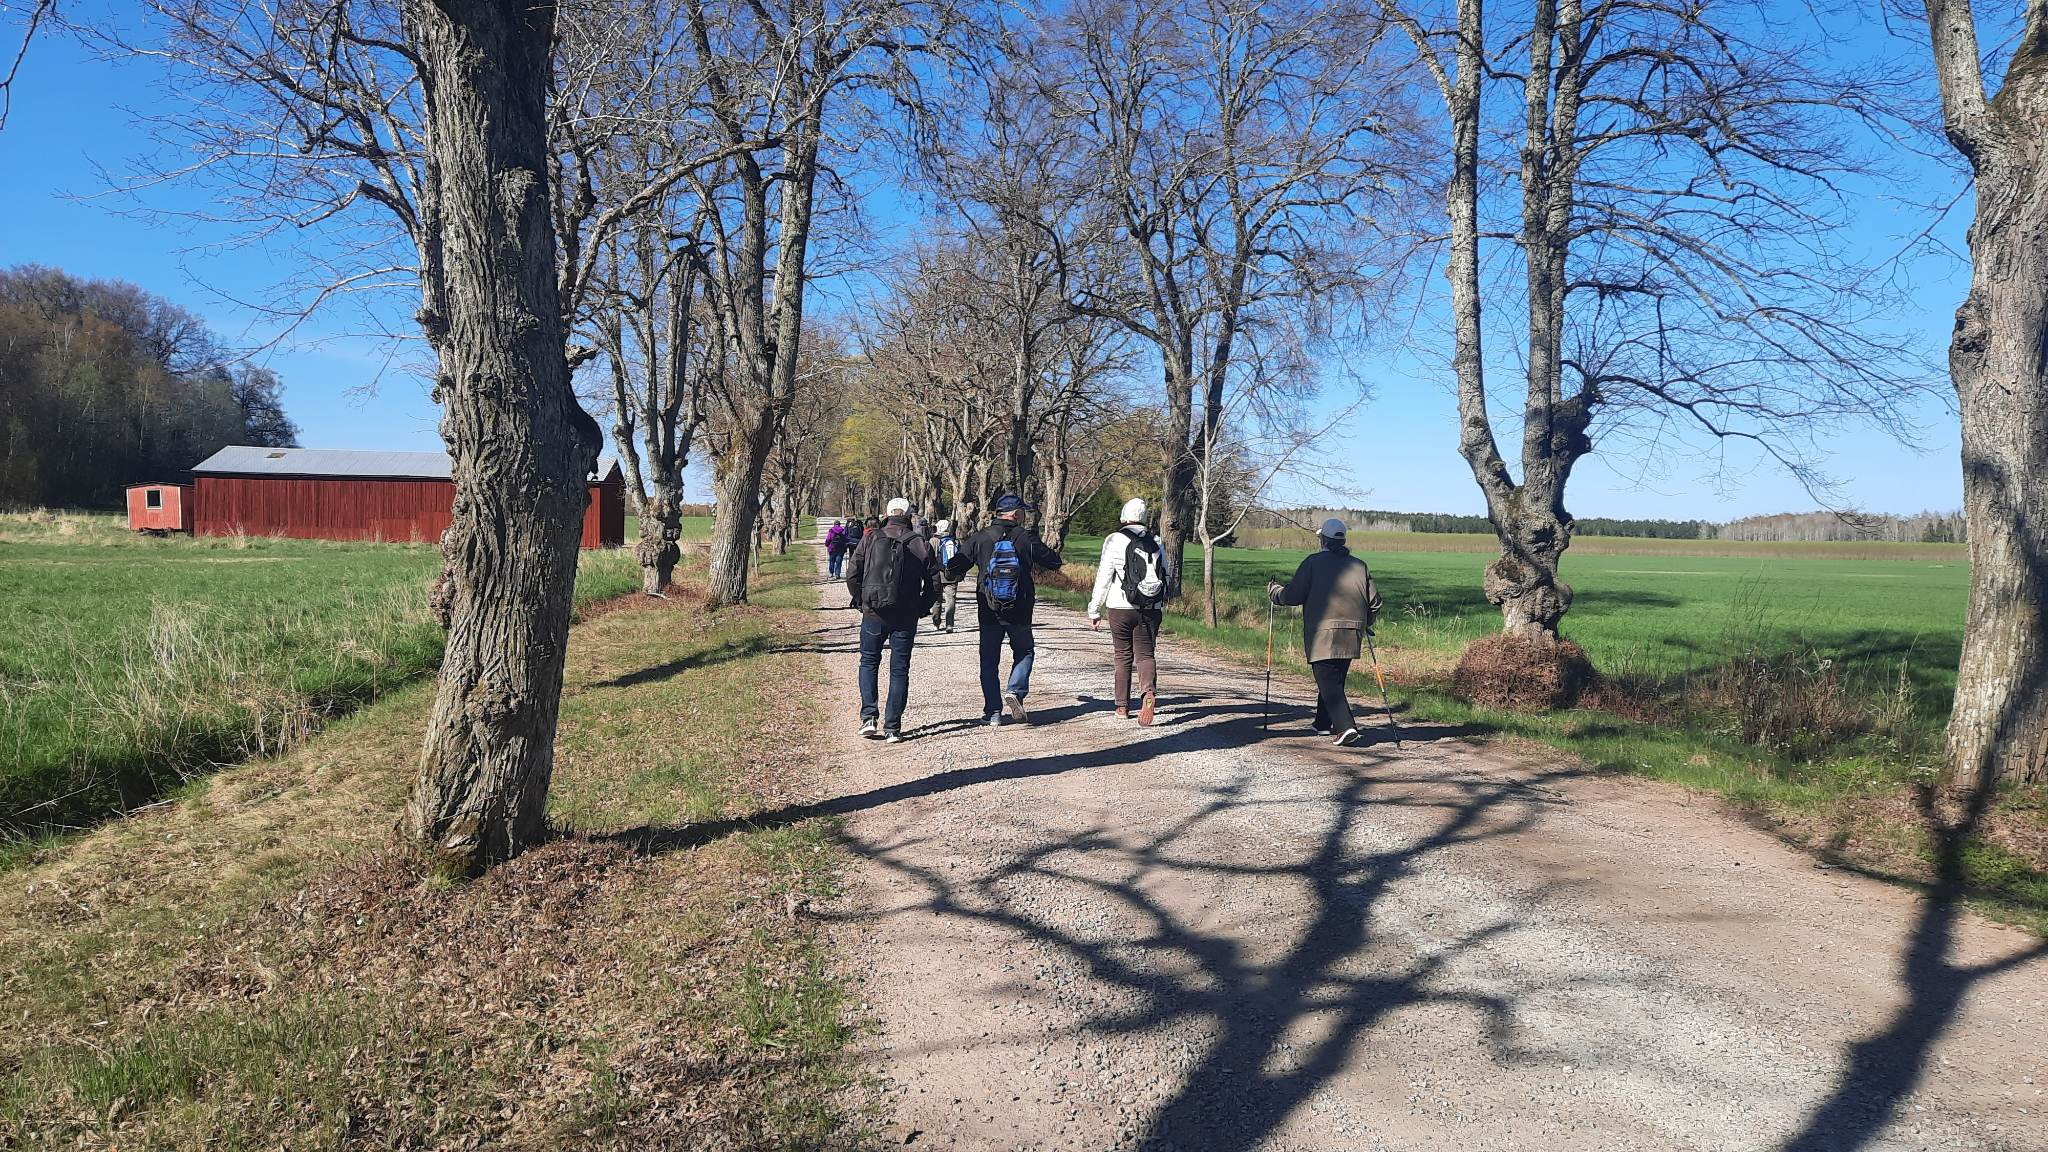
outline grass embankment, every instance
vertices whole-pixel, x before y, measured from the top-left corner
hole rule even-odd
[[[1860,546],[1641,541],[1750,550],[1747,554],[1583,554],[1575,541],[1564,572],[1577,594],[1564,631],[1583,646],[1608,680],[1591,707],[1537,716],[1474,710],[1445,691],[1450,671],[1466,643],[1499,628],[1498,611],[1481,594],[1481,571],[1489,556],[1465,551],[1467,537],[1362,533],[1355,549],[1371,565],[1386,604],[1376,640],[1404,716],[1535,739],[1572,752],[1598,768],[1655,777],[1718,793],[1794,841],[1900,878],[1920,880],[1932,844],[1911,797],[1936,766],[1959,654],[1968,569],[1951,545],[1877,545],[1890,558],[1858,559]],[[2016,793],[1991,812],[1966,861],[1977,890],[2005,916],[2048,929],[2048,804],[2041,795]],[[1266,642],[1265,581],[1290,576],[1305,549],[1227,549],[1218,551],[1219,626],[1203,626],[1198,602],[1177,607],[1168,630],[1261,662]],[[1277,627],[1281,660],[1301,668],[1298,613],[1281,609]],[[1101,543],[1076,539],[1068,575],[1087,581]],[[1377,688],[1364,668],[1353,675],[1357,699],[1377,702]],[[1390,539],[1414,546],[1413,551],[1386,551]],[[1191,581],[1199,579],[1199,555],[1190,552]],[[1055,594],[1077,604],[1083,592]]]
[[[167,787],[213,765],[288,747],[323,723],[435,668],[443,637],[428,613],[426,592],[440,561],[434,546],[313,541],[250,537],[156,539],[131,533],[115,515],[40,514],[0,516],[0,643],[0,837],[77,824],[151,800]],[[579,606],[638,587],[631,551],[585,552],[579,568]]]
[[[841,1007],[804,908],[831,895],[837,858],[822,820],[640,854],[641,830],[746,814],[802,797],[809,758],[797,705],[825,675],[816,654],[776,650],[778,638],[810,627],[810,553],[770,561],[753,606],[706,614],[694,573],[674,601],[623,600],[572,632],[552,800],[555,818],[575,831],[467,885],[419,881],[391,845],[432,694],[426,682],[405,686],[283,755],[222,769],[168,803],[44,850],[0,883],[0,1146],[224,1149],[450,1147],[813,1148],[843,1135],[829,1097],[845,1083]]]

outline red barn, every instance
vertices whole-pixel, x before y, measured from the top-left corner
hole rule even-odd
[[[454,490],[448,457],[442,453],[380,452],[229,446],[195,466],[190,526],[200,535],[270,535],[318,539],[434,542],[451,522]],[[624,535],[623,477],[616,462],[609,462],[591,477],[581,544],[586,549],[621,546]]]
[[[132,530],[160,535],[171,532],[186,532],[192,529],[192,486],[179,484],[146,484],[130,486],[126,491],[127,512]]]

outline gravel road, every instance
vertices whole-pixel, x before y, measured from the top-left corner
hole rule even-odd
[[[1712,800],[1644,781],[1600,779],[1549,753],[1475,746],[1453,731],[1412,729],[1345,750],[1308,735],[1308,681],[1276,676],[1274,725],[1261,731],[1260,675],[1164,642],[1161,721],[1149,730],[1112,716],[1109,643],[1076,613],[1040,606],[1031,726],[982,728],[970,608],[957,635],[922,634],[913,663],[908,742],[892,747],[857,736],[856,622],[839,585],[822,586],[817,639],[827,654],[835,810],[860,864],[832,919],[846,977],[874,1027],[862,1042],[898,1144],[961,1149],[2048,1149],[2048,957],[2035,937],[1817,862],[1727,817]]]

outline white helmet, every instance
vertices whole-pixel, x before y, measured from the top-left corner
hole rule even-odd
[[[936,533],[942,535],[948,534],[951,529],[951,525],[950,520],[942,519],[936,522],[935,529]]]
[[[1120,514],[1120,523],[1128,524],[1143,523],[1147,513],[1147,506],[1143,498],[1132,498],[1123,504]]]
[[[886,516],[908,515],[910,509],[909,501],[901,497],[890,499],[886,508]]]

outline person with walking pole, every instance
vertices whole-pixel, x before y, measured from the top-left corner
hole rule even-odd
[[[1303,608],[1303,647],[1318,689],[1312,730],[1318,735],[1335,735],[1335,743],[1341,746],[1355,742],[1360,735],[1345,691],[1350,664],[1358,658],[1382,604],[1366,564],[1351,554],[1345,544],[1347,528],[1342,519],[1330,518],[1319,528],[1320,550],[1305,558],[1288,584],[1268,583],[1270,604]]]

